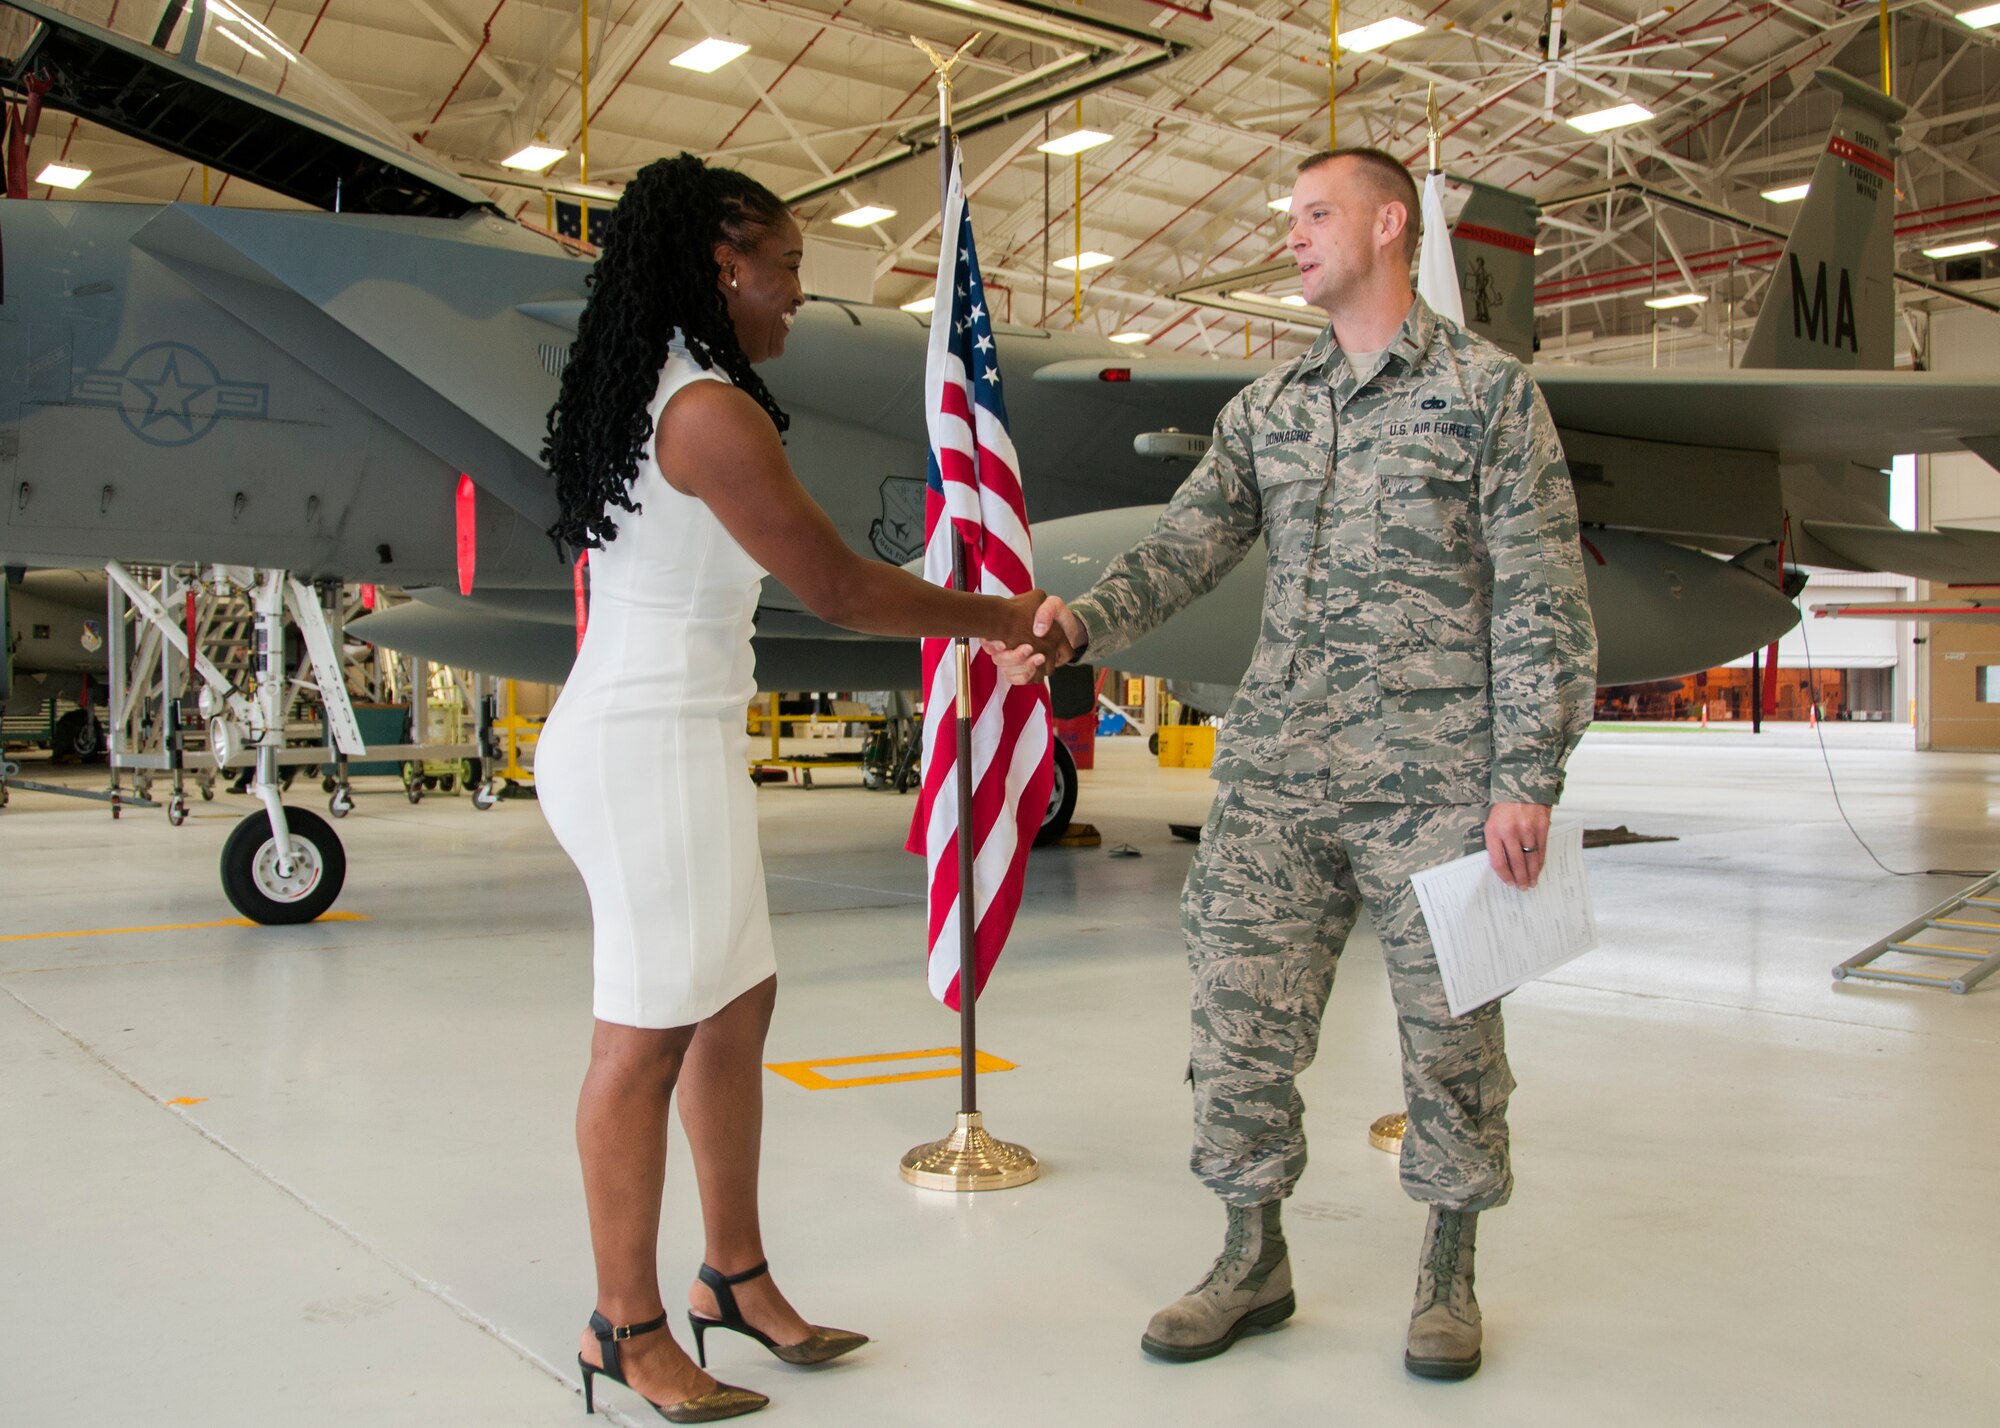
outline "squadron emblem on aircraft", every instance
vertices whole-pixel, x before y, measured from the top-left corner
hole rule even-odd
[[[1493,321],[1492,309],[1504,305],[1504,299],[1494,275],[1488,268],[1483,257],[1475,255],[1465,269],[1462,278],[1463,290],[1473,303],[1471,322],[1489,324]]]
[[[165,447],[185,446],[206,436],[223,418],[263,418],[267,413],[269,388],[267,384],[222,379],[207,356],[189,345],[169,341],[150,344],[134,353],[119,370],[94,370],[81,375],[75,385],[73,404],[116,409],[131,433],[150,445]]]
[[[883,514],[870,525],[871,542],[878,555],[887,562],[900,565],[915,559],[922,552],[924,537],[925,482],[912,478],[886,477],[879,486]]]

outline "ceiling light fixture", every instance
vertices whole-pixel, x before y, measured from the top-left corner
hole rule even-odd
[[[919,298],[901,305],[901,310],[907,312],[920,315],[927,314],[933,311],[935,303],[935,295],[930,295]]]
[[[296,62],[299,58],[289,50],[268,27],[227,0],[209,0],[208,8],[230,21],[241,25],[273,48],[289,62]],[[265,58],[259,53],[257,58]]]
[[[1706,294],[1694,292],[1683,292],[1663,297],[1646,299],[1644,305],[1650,308],[1659,310],[1693,306],[1703,304],[1709,300]]]
[[[1226,295],[1233,300],[1268,305],[1280,305],[1302,309],[1308,305],[1306,299],[1301,294],[1291,294],[1283,296],[1251,290],[1236,290]]]
[[[1341,50],[1349,52],[1366,52],[1375,50],[1397,41],[1423,32],[1426,26],[1402,17],[1391,17],[1341,33],[1338,38]]]
[[[1036,146],[1039,151],[1056,156],[1071,156],[1111,142],[1114,136],[1103,132],[1080,128],[1072,132]]]
[[[36,182],[68,190],[76,189],[91,175],[91,169],[51,161],[39,174]]]
[[[1627,103],[1571,117],[1565,120],[1570,126],[1586,133],[1595,134],[1655,118],[1653,111],[1637,103]]]
[[[703,40],[671,59],[670,65],[702,73],[712,73],[748,52],[749,46],[711,37]]]
[[[1956,241],[1935,247],[1921,250],[1924,256],[1935,259],[1944,259],[1994,251],[1998,245],[1993,240],[1985,238]]]
[[[1794,185],[1775,187],[1761,191],[1761,197],[1772,203],[1788,203],[1800,201],[1806,197],[1809,191],[1810,183],[1799,183]]]
[[[895,216],[898,210],[878,205],[864,205],[830,219],[836,225],[855,228],[867,227],[888,218]]]
[[[1133,344],[1147,342],[1151,337],[1152,333],[1137,331],[1127,331],[1110,335],[1108,340],[1114,343],[1125,344]]]
[[[1958,13],[1956,17],[1959,22],[1971,28],[1978,29],[1988,28],[2000,23],[2000,4],[1993,4]]]
[[[225,25],[218,24],[215,29],[215,33],[228,40],[253,57],[261,60],[266,58],[262,51],[257,49]]]
[[[1291,195],[1287,195],[1269,200],[1268,207],[1274,211],[1281,213],[1289,213],[1291,199]]]
[[[1053,266],[1068,271],[1085,271],[1111,264],[1114,260],[1111,255],[1095,251],[1086,251],[1078,255],[1053,260]]]
[[[543,172],[566,154],[566,150],[539,143],[531,143],[500,162],[503,167],[530,172]]]

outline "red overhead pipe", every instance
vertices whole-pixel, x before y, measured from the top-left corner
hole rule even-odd
[[[822,26],[791,59],[780,73],[765,89],[766,94],[775,93],[776,89],[826,32],[826,27]],[[715,147],[718,151],[726,149],[729,142],[746,122],[755,114],[761,104],[753,103],[736,122]],[[835,12],[835,18],[846,8],[846,0],[842,0],[842,4]]]
[[[425,142],[438,119],[458,92],[465,79],[490,43],[492,23],[508,0],[499,0],[481,28],[483,37],[422,133],[413,136],[419,144]]]

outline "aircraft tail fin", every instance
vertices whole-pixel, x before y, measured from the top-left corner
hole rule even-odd
[[[1894,144],[1907,106],[1837,70],[1821,69],[1814,77],[1842,99],[1827,142],[1816,163],[1809,189],[1771,279],[1740,365],[1747,367],[1797,369],[1888,370],[1894,366]]]
[[[1459,275],[1467,328],[1495,343],[1523,362],[1532,361],[1534,346],[1534,249],[1540,208],[1531,198],[1478,182],[1470,182],[1473,191],[1452,230],[1454,259]]]

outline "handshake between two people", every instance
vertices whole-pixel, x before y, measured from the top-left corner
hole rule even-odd
[[[981,647],[994,661],[1002,676],[1014,685],[1024,685],[1046,678],[1050,671],[1076,660],[1087,641],[1087,632],[1062,599],[1036,590],[1006,599],[1010,617],[1006,638],[981,640]]]

